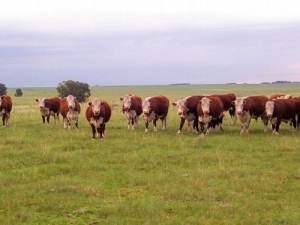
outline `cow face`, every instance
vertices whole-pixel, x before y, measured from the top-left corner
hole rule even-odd
[[[100,99],[96,98],[94,98],[90,103],[89,101],[89,105],[92,107],[92,111],[95,116],[98,116],[99,115],[101,110],[101,106],[103,103]]]
[[[247,101],[243,98],[237,98],[234,102],[237,115],[238,114],[242,114],[244,105],[246,102]]]
[[[46,98],[45,98],[39,97],[41,98],[37,98],[36,101],[38,104],[39,109],[44,109],[45,107],[45,102]]]
[[[131,107],[131,100],[132,102],[131,97],[130,95],[125,95],[124,98],[120,98],[123,102],[123,108],[125,111],[129,111]]]
[[[71,95],[70,95],[66,97],[67,104],[69,109],[75,109],[75,103],[76,97],[75,97]]]
[[[187,103],[186,99],[180,99],[175,102],[173,103],[172,104],[177,107],[177,113],[178,115],[182,115],[187,113],[188,109],[186,105],[186,101]]]
[[[201,107],[204,114],[209,114],[210,112],[210,105],[211,99],[205,97],[203,98],[199,101],[201,103]]]
[[[267,101],[265,105],[265,109],[266,111],[267,117],[271,118],[273,114],[274,110],[275,102],[273,101]]]
[[[151,112],[150,98],[146,98],[143,102],[142,105],[142,109],[144,114],[147,115]]]

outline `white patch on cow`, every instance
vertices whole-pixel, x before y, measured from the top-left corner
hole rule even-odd
[[[71,123],[68,123],[68,121],[74,120],[76,124],[77,122],[78,124],[78,115],[79,115],[78,111],[72,110],[74,109],[69,109],[66,116],[66,117],[68,119],[63,122],[67,124],[64,124],[64,128],[66,128],[70,129],[71,127]]]
[[[5,109],[2,109],[2,111],[0,111],[0,116],[1,116],[5,113]]]
[[[247,133],[249,132],[248,130],[251,119],[250,113],[247,111],[243,112],[238,114],[238,115],[241,125],[241,129],[240,133],[243,134],[243,133]]]
[[[126,118],[128,127],[129,130],[131,128],[132,130],[138,127],[138,118],[137,114],[135,110],[131,110],[129,111],[125,111],[124,114]],[[132,123],[133,120],[133,125]]]
[[[210,104],[211,100],[209,98],[205,97],[200,100],[201,102],[201,107],[204,114],[208,114],[210,111]]]
[[[102,123],[103,125],[103,117],[101,117],[97,120],[96,121],[93,117],[91,118],[90,119],[90,124],[94,125],[96,129],[101,127],[100,126]]]
[[[148,101],[152,98],[150,97],[148,97],[143,101],[142,106],[142,110],[144,114],[148,114],[149,113],[151,109],[150,108],[150,101]]]
[[[153,110],[150,114],[146,115],[144,113],[144,118],[145,122],[151,123],[155,118],[155,113]]]
[[[269,118],[271,118],[273,114],[274,110],[274,101],[267,101],[265,106],[266,114]]]

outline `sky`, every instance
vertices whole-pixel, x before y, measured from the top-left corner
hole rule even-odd
[[[139,0],[83,0],[0,0],[0,82],[9,87],[57,87],[60,82],[71,80],[87,83],[91,86],[152,85],[164,85],[180,83],[200,84],[255,83],[281,81],[300,81],[300,21],[299,4],[297,0],[253,0],[249,1],[233,0],[153,0],[149,1]]]

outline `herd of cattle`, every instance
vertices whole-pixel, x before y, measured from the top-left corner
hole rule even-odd
[[[231,93],[230,94],[216,95],[189,96],[172,103],[177,109],[177,113],[180,117],[180,124],[177,133],[181,133],[184,124],[187,119],[189,129],[191,122],[194,130],[197,132],[211,134],[217,126],[223,131],[223,121],[224,113],[228,111],[231,118],[231,124],[234,125],[238,117],[241,127],[241,133],[248,133],[250,122],[252,118],[257,120],[260,116],[264,126],[264,132],[267,132],[267,126],[269,121],[271,122],[273,133],[278,134],[280,125],[282,121],[289,123],[291,130],[299,129],[300,119],[300,97],[293,97],[289,95],[279,94],[274,94],[270,98],[264,95],[256,96],[237,97]],[[148,97],[143,100],[138,96],[134,94],[128,94],[121,98],[122,104],[122,111],[125,116],[127,121],[128,129],[135,129],[138,125],[139,116],[143,115],[145,123],[145,132],[148,132],[149,123],[153,123],[155,133],[157,130],[156,123],[160,119],[162,123],[162,130],[166,129],[166,123],[169,107],[169,99],[163,95],[152,97]],[[57,97],[51,98],[43,98],[41,97],[36,99],[42,118],[43,123],[48,123],[52,114],[57,124],[60,113],[63,118],[64,128],[70,129],[72,119],[77,129],[78,127],[78,120],[81,108],[79,103],[74,96],[70,95],[61,99]],[[104,137],[106,123],[110,120],[112,110],[108,103],[95,97],[88,105],[86,112],[86,118],[92,129],[92,139],[96,138],[97,133],[100,139]],[[8,126],[10,115],[12,108],[12,101],[10,96],[6,95],[2,95],[0,99],[0,116],[2,116],[3,126]]]

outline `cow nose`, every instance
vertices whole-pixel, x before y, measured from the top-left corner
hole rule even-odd
[[[147,115],[149,112],[150,111],[143,111],[143,113]]]
[[[204,110],[204,113],[209,113],[209,110]]]
[[[182,115],[182,111],[178,111],[178,115]]]
[[[237,114],[241,114],[243,112],[241,111],[237,111]]]
[[[94,111],[95,116],[96,115],[99,115],[100,111]]]

